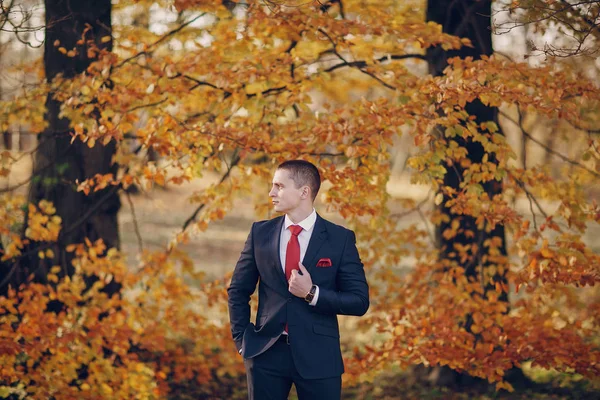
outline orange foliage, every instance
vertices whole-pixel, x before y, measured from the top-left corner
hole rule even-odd
[[[100,242],[73,245],[75,274],[65,278],[58,261],[47,276],[48,284],[27,283],[0,298],[0,393],[59,399],[156,398],[194,386],[197,394],[232,399],[243,386],[243,367],[230,337],[225,306],[227,278],[208,283],[178,246],[193,232],[203,231],[233,207],[233,198],[254,195],[256,215],[265,216],[270,205],[261,194],[276,163],[285,159],[304,158],[317,164],[328,185],[322,200],[329,211],[337,211],[357,233],[361,254],[372,281],[372,308],[358,326],[374,338],[368,345],[348,340],[346,384],[354,384],[394,365],[442,365],[496,382],[498,388],[512,389],[503,379],[506,371],[531,359],[538,366],[594,378],[599,375],[600,256],[582,239],[588,225],[600,222],[600,210],[584,189],[597,183],[600,169],[599,139],[591,136],[571,170],[557,175],[543,166],[521,168],[514,151],[494,122],[476,124],[463,107],[475,99],[494,107],[510,104],[570,125],[574,136],[596,125],[600,90],[570,66],[534,68],[493,57],[477,61],[454,59],[441,77],[422,76],[414,71],[425,48],[438,45],[451,50],[469,43],[442,33],[438,25],[423,22],[421,13],[391,1],[344,1],[344,19],[337,5],[323,13],[318,2],[287,8],[280,2],[247,1],[236,18],[220,1],[177,0],[173,3],[181,18],[161,36],[143,27],[119,25],[119,18],[150,2],[122,0],[115,3],[114,53],[100,55],[86,73],[69,80],[58,78],[51,83],[62,106],[62,114],[71,120],[73,140],[84,140],[89,146],[116,141],[120,175],[99,175],[72,185],[86,194],[111,186],[183,184],[208,172],[222,173],[223,179],[191,197],[190,202],[203,206],[196,219],[159,252],[144,251],[139,266],[126,265],[122,254]],[[386,190],[390,175],[391,144],[405,129],[420,151],[408,161],[414,183],[429,184],[455,213],[475,217],[479,230],[490,230],[500,223],[508,230],[509,257],[500,254],[501,239],[452,249],[462,263],[440,258],[428,228],[448,218],[436,211],[424,212],[413,200],[395,201]],[[51,203],[29,204],[23,198],[3,196],[0,201],[3,268],[15,268],[25,243],[39,243],[42,257],[53,259],[43,245],[56,240],[62,227]],[[44,85],[0,106],[11,122],[28,120],[35,133],[43,130],[43,99],[49,89]],[[471,138],[497,161],[471,162],[453,137]],[[517,198],[528,200],[534,210],[538,198],[553,206],[541,224],[514,205]],[[446,166],[455,163],[467,169],[459,189],[442,187]],[[477,281],[466,276],[464,266],[479,247],[486,247]],[[398,228],[399,218],[417,210],[427,223]],[[488,181],[503,181],[505,194],[490,198],[481,186]],[[138,145],[163,157],[158,164],[131,150]],[[102,289],[114,280],[121,285],[121,294],[110,297]],[[464,228],[452,223],[442,235],[452,239]],[[494,273],[508,271],[509,284],[491,281]],[[28,207],[29,228],[22,237],[18,228]],[[410,259],[415,266],[403,276],[398,267]],[[64,304],[58,313],[45,310],[50,301]],[[14,161],[2,155],[2,171],[9,171]],[[399,203],[406,212],[392,213],[390,205]],[[514,299],[508,304],[499,298],[508,291]],[[161,1],[165,14],[172,2]],[[198,39],[210,35],[210,46]],[[212,17],[201,22],[201,11]]]

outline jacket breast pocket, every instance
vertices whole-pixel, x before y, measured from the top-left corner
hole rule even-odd
[[[323,285],[327,287],[331,287],[335,283],[337,271],[337,267],[334,263],[334,265],[327,267],[314,267],[310,269],[311,278],[314,284],[319,285]]]
[[[337,338],[339,338],[339,332],[337,328],[318,324],[313,324],[313,329],[314,333],[321,335]]]

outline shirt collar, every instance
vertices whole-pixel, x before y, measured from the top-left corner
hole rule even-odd
[[[305,231],[310,231],[314,226],[316,222],[317,216],[316,211],[313,207],[313,210],[310,215],[303,220],[298,223],[297,225],[301,226]],[[294,224],[288,216],[286,213],[284,223],[284,229],[288,229],[289,226]]]

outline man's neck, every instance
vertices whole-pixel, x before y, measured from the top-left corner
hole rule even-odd
[[[313,211],[313,207],[311,204],[310,208],[304,209],[297,209],[287,213],[287,215],[291,221],[295,224],[297,224],[307,218]]]

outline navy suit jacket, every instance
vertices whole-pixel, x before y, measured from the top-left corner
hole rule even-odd
[[[253,358],[270,348],[281,334],[287,322],[293,361],[299,374],[306,379],[320,379],[342,375],[344,371],[339,339],[338,314],[362,316],[369,308],[369,292],[364,270],[355,243],[355,233],[318,216],[302,263],[310,273],[313,283],[319,286],[319,296],[315,307],[289,292],[288,285],[280,259],[280,234],[284,220],[284,216],[254,223],[234,271],[228,291],[228,303],[232,335],[238,349],[244,358]],[[255,323],[250,322],[250,297],[254,292],[258,282],[258,309]],[[316,267],[317,261],[322,258],[329,258],[333,264],[329,267]]]

